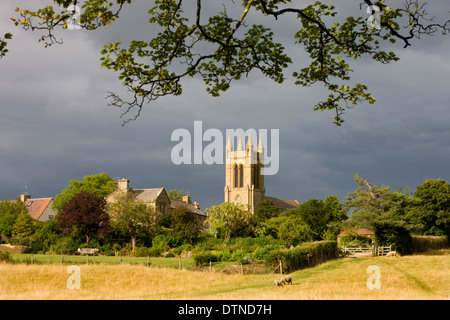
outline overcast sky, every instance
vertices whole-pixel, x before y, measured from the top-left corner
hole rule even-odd
[[[33,198],[53,197],[66,187],[71,179],[81,180],[83,176],[106,172],[113,178],[129,178],[131,187],[179,189],[189,192],[202,209],[222,203],[224,198],[225,166],[220,164],[174,165],[171,160],[171,150],[178,143],[170,141],[172,132],[181,127],[193,133],[194,120],[202,121],[203,129],[216,128],[225,134],[225,129],[280,129],[279,169],[277,174],[265,177],[266,195],[302,202],[312,198],[323,199],[329,195],[336,195],[342,200],[358,187],[352,177],[357,174],[377,185],[389,185],[393,190],[407,184],[412,191],[426,179],[444,178],[449,182],[450,168],[450,45],[448,36],[439,35],[413,41],[413,46],[405,49],[399,44],[385,49],[395,50],[400,58],[399,62],[383,65],[369,59],[353,62],[353,81],[366,83],[377,101],[374,105],[362,104],[344,115],[345,122],[341,128],[332,124],[332,112],[312,111],[314,104],[329,94],[319,85],[308,88],[292,85],[292,67],[286,74],[287,80],[281,86],[255,72],[241,82],[235,82],[226,93],[215,99],[208,95],[201,80],[195,78],[183,82],[183,95],[176,97],[166,97],[146,106],[137,120],[122,127],[121,110],[107,105],[107,91],[121,91],[118,74],[100,67],[101,47],[111,41],[149,40],[154,32],[148,22],[149,1],[139,1],[125,9],[120,20],[104,30],[91,31],[75,30],[60,31],[57,35],[64,38],[64,44],[45,48],[37,42],[40,33],[28,32],[14,26],[9,18],[15,16],[14,8],[35,8],[50,1],[0,1],[0,35],[10,31],[15,35],[8,45],[9,53],[0,62],[0,199],[13,199],[26,190]],[[435,0],[429,3],[429,15],[440,15],[438,21],[447,20],[450,6],[447,0]],[[281,40],[291,40],[295,31],[295,19],[288,19],[274,27]],[[285,43],[298,69],[308,64],[303,47]],[[359,10],[359,1],[345,0],[339,4],[347,11],[365,17],[365,10]],[[394,6],[404,1],[388,1]]]

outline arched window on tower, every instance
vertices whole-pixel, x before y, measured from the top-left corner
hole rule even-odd
[[[234,170],[234,186],[235,188],[239,187],[239,174],[238,167],[235,163]]]
[[[243,165],[240,165],[239,168],[239,187],[243,187],[244,183],[243,184],[244,178]]]
[[[259,171],[260,169],[258,164],[255,164],[253,174],[254,172],[254,177],[253,182],[255,189],[258,189],[259,187]]]

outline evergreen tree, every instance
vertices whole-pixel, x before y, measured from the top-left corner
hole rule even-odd
[[[22,239],[26,238],[32,234],[33,232],[32,228],[33,226],[33,220],[27,211],[21,211],[18,216],[13,226],[12,227],[12,236],[15,238]]]

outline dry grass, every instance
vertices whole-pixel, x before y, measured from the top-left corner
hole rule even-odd
[[[80,266],[81,274],[81,290],[67,289],[67,266],[55,265],[33,265],[0,263],[0,299],[253,299],[383,299],[448,299],[450,295],[450,256],[447,251],[440,255],[419,255],[390,258],[381,257],[375,258],[342,259],[328,262],[313,268],[298,271],[291,274],[294,284],[281,287],[272,287],[273,280],[281,276],[272,274],[260,275],[234,275],[163,268],[149,268],[129,265],[115,266],[102,265]],[[381,275],[381,289],[368,289],[366,284],[369,275],[366,271],[369,265],[376,265],[380,267]]]

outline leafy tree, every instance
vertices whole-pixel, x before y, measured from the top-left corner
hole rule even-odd
[[[23,202],[18,199],[15,201],[10,201],[8,200],[0,201],[0,234],[9,237],[12,235],[13,226],[16,220],[21,213],[25,213],[28,214],[28,211]]]
[[[224,229],[224,241],[225,243],[229,241],[231,237],[236,235],[248,226],[252,215],[244,205],[236,203],[231,203],[225,202],[217,206],[213,206],[205,210],[207,211],[208,217],[205,221],[205,224],[209,224],[211,230],[217,234],[219,229]]]
[[[310,226],[299,217],[297,219],[290,217],[281,217],[283,221],[279,224],[278,233],[278,239],[282,240],[288,246],[294,246],[298,245],[303,242],[311,241],[315,240],[315,233]]]
[[[7,45],[6,39],[7,40],[13,39],[12,38],[12,34],[10,33],[6,33],[3,38],[4,39],[0,38],[0,59],[4,56],[5,56],[8,51],[8,49],[6,49]]]
[[[298,209],[295,209],[297,213],[306,224],[308,224],[315,235],[313,240],[323,240],[326,231],[328,236],[330,224],[342,221],[347,218],[345,212],[342,211],[342,206],[336,196],[328,196],[325,201],[317,199],[311,199],[301,204]],[[334,230],[337,236],[337,230]]]
[[[115,202],[108,204],[107,210],[116,228],[124,230],[128,233],[131,238],[132,250],[135,251],[136,245],[136,240],[139,235],[150,233],[158,224],[159,219],[159,215],[157,215],[151,206],[137,200],[135,194],[129,192],[127,193],[118,193],[115,199]]]
[[[182,201],[184,196],[186,196],[186,194],[181,190],[174,189],[167,192],[169,198],[172,199],[178,200]],[[191,197],[191,195],[187,194],[188,198],[188,203],[191,204],[192,204]]]
[[[411,46],[413,38],[449,31],[449,21],[439,24],[428,19],[424,4],[417,0],[407,0],[402,7],[397,7],[397,2],[376,1],[364,0],[364,7],[355,1],[354,6],[360,8],[361,16],[349,14],[321,1],[309,4],[287,0],[246,0],[227,2],[221,11],[212,12],[217,8],[217,2],[197,0],[194,9],[191,2],[179,0],[155,0],[149,11],[151,30],[156,30],[157,34],[148,40],[132,40],[128,47],[122,47],[120,42],[107,44],[102,51],[102,66],[120,73],[119,78],[131,94],[126,98],[110,92],[111,105],[125,108],[123,116],[135,108],[136,113],[124,122],[136,119],[141,113],[143,105],[164,96],[182,94],[181,81],[188,77],[198,76],[203,80],[210,95],[217,96],[229,89],[231,82],[239,80],[255,69],[278,84],[285,80],[284,70],[294,62],[287,54],[284,46],[269,27],[270,23],[293,17],[298,20],[290,43],[303,46],[310,59],[305,66],[296,65],[292,76],[295,84],[307,87],[320,82],[329,90],[329,95],[314,106],[314,110],[332,110],[335,125],[341,125],[343,112],[363,102],[374,103],[375,99],[368,91],[367,86],[360,83],[352,84],[350,74],[352,70],[347,60],[370,58],[384,64],[399,60],[395,53],[384,51],[387,46],[398,41],[405,47]],[[74,25],[67,23],[79,13],[79,26],[89,31],[105,26],[118,19],[121,11],[132,0],[89,0],[81,4],[81,12],[77,12],[68,6],[79,1],[53,0],[54,6],[49,5],[36,11],[16,9],[20,16],[12,19],[17,26],[21,26],[26,30],[41,30],[45,33],[38,40],[47,46],[63,42],[54,35],[56,29],[64,29]],[[368,23],[367,7],[376,19]],[[374,5],[380,10],[379,22]]]
[[[413,197],[409,194],[404,194],[401,189],[396,192],[391,191],[389,186],[383,186],[379,187],[371,184],[357,175],[353,176],[359,187],[353,192],[348,194],[344,206],[344,210],[351,214],[351,218],[343,223],[346,226],[362,228],[368,228],[372,230],[377,222],[387,223],[410,230],[416,226],[408,218],[410,210],[418,204],[418,200]]]
[[[202,222],[197,218],[195,214],[183,208],[179,208],[174,210],[173,210],[171,214],[172,218],[172,230],[171,234],[175,237],[179,239],[183,239],[187,240],[191,244],[197,239],[203,227]]]
[[[324,202],[324,210],[329,214],[330,220],[331,221],[343,221],[348,219],[346,213],[343,209],[343,205],[341,204],[339,199],[334,195],[330,195],[332,196],[327,196]]]
[[[22,210],[19,214],[12,227],[12,235],[14,238],[23,239],[29,237],[33,232],[33,220],[27,211]]]
[[[273,205],[272,200],[268,199],[267,199],[258,203],[255,209],[254,216],[256,220],[260,221],[264,221],[274,217],[276,217],[280,214],[281,210],[277,207]]]
[[[408,230],[401,226],[395,225],[385,221],[381,221],[379,222],[375,222],[373,230],[375,239],[377,245],[382,246],[388,246],[392,245],[396,247],[401,247],[402,253],[409,253],[411,246],[412,239]],[[395,250],[399,250],[399,248],[395,248]]]
[[[442,179],[431,180],[427,180],[417,187],[414,196],[421,201],[417,207],[411,214],[411,218],[419,227],[417,228],[420,233],[426,235],[446,235],[450,237],[450,186],[448,182]]]
[[[38,231],[36,231],[35,236],[35,242],[40,246],[39,250],[46,251],[54,247],[55,246],[58,240],[57,219],[51,219],[47,221],[46,221]]]
[[[94,194],[98,197],[104,198],[111,194],[115,189],[117,184],[115,180],[111,178],[108,174],[104,173],[98,174],[85,176],[81,181],[73,179],[66,188],[62,190],[60,194],[56,195],[52,205],[52,210],[60,211],[63,207],[70,199],[81,191],[86,191]]]
[[[105,210],[106,202],[104,198],[99,198],[96,194],[85,191],[81,191],[74,196],[63,206],[61,211],[58,214],[56,218],[58,221],[58,227],[71,231],[77,231],[85,235],[86,239],[86,245],[89,245],[89,241],[92,236],[99,234],[105,234],[108,232],[110,219]]]

